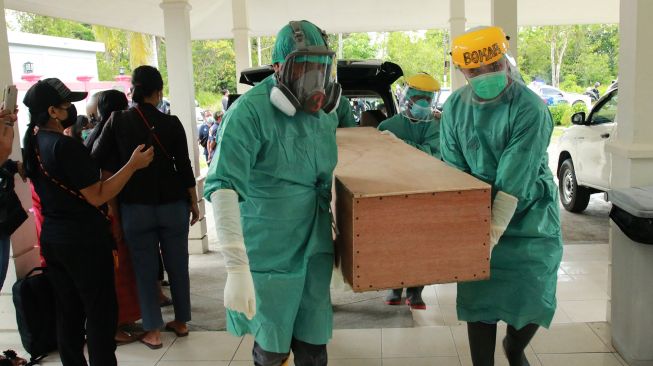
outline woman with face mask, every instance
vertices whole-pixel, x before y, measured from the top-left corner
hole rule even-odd
[[[117,195],[136,171],[149,165],[153,157],[152,148],[144,151],[144,145],[135,146],[127,162],[111,177],[102,182],[99,169],[82,143],[63,134],[64,129],[70,127],[76,120],[77,114],[73,102],[84,100],[86,92],[71,92],[59,79],[49,78],[38,82],[27,91],[23,103],[29,108],[30,120],[23,142],[24,147],[23,154],[25,173],[32,181],[41,203],[41,211],[44,218],[40,240],[43,254],[48,266],[48,275],[53,287],[56,301],[58,346],[63,366],[87,365],[84,355],[85,338],[88,346],[90,365],[116,365],[114,336],[117,322],[116,296],[114,286],[114,260],[112,252],[115,246],[103,206],[109,200]]]
[[[491,185],[493,198],[489,245],[490,279],[458,284],[457,301],[458,318],[467,322],[472,361],[475,366],[489,366],[494,364],[494,358],[497,323],[503,321],[508,324],[507,334],[502,343],[510,366],[528,365],[524,350],[540,326],[549,327],[555,312],[557,275],[562,253],[562,249],[557,188],[548,165],[547,149],[553,129],[552,118],[546,106],[537,95],[525,86],[517,68],[508,53],[508,40],[502,29],[497,27],[480,27],[469,31],[453,40],[452,49],[452,60],[468,80],[468,85],[455,91],[444,104],[441,125],[441,155],[445,162]]]
[[[434,111],[433,107],[436,103],[440,92],[440,86],[437,80],[425,73],[420,73],[407,78],[407,85],[400,104],[400,113],[382,122],[377,128],[384,134],[390,135],[400,139],[406,143],[440,160],[440,134],[439,119],[434,118]],[[424,286],[407,288],[405,303],[413,309],[420,310],[427,309],[421,295]],[[402,301],[403,288],[390,290],[385,300],[386,305],[400,305]]]

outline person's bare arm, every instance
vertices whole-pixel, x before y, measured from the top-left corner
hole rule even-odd
[[[105,181],[100,181],[90,186],[80,190],[81,194],[85,197],[88,202],[95,206],[100,206],[116,196],[123,188],[129,180],[135,171],[147,167],[154,157],[153,146],[143,152],[144,145],[139,145],[134,151],[130,159],[120,170]]]
[[[8,159],[11,154],[12,150],[14,135],[15,137],[14,123],[17,119],[16,114],[6,110],[0,108],[0,165],[5,163],[4,162]]]
[[[189,187],[188,190],[190,197],[191,202],[190,203],[190,209],[191,219],[190,224],[191,226],[198,222],[200,218],[200,214],[199,210],[198,199],[196,189],[195,187]]]

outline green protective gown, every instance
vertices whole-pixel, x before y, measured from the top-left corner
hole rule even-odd
[[[445,162],[492,185],[493,197],[499,190],[518,198],[519,202],[515,213],[507,229],[493,250],[491,261],[490,280],[458,284],[457,309],[459,319],[470,322],[502,320],[518,329],[530,323],[549,327],[556,308],[556,291],[557,273],[562,255],[562,246],[557,189],[548,165],[547,149],[553,129],[551,114],[538,96],[521,83],[515,81],[494,101],[481,103],[476,100],[470,87],[466,86],[454,92],[444,105],[441,124],[441,155]]]
[[[327,114],[321,111],[313,116],[300,111],[293,117],[288,117],[271,104],[269,94],[276,81],[273,74],[239,98],[225,115],[215,156],[206,179],[205,198],[209,199],[211,194],[218,189],[233,189],[239,194],[244,239],[254,283],[256,298],[256,316],[250,321],[241,313],[227,310],[227,330],[238,337],[249,332],[265,351],[283,353],[288,352],[292,338],[316,345],[327,344],[332,334],[332,308],[330,296],[330,283],[334,259],[330,209],[332,176],[338,159],[335,132],[338,122],[335,113]]]
[[[337,115],[339,123],[337,127],[341,128],[356,127],[356,123],[354,115],[348,98],[344,96],[340,96],[339,104],[335,112]]]
[[[402,113],[400,113],[382,122],[377,128],[381,131],[388,130],[408,144],[439,159],[441,158],[440,149],[440,120],[433,118],[432,120],[423,122],[413,122]]]

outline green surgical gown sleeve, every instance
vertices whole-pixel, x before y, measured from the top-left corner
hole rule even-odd
[[[206,178],[204,197],[210,201],[211,194],[218,189],[231,189],[237,192],[240,200],[245,200],[248,195],[248,187],[250,172],[256,161],[257,155],[261,145],[256,119],[252,117],[251,106],[246,104],[236,108],[230,108],[223,121],[216,151]]]
[[[440,126],[440,149],[441,159],[450,165],[462,171],[469,173],[472,172],[462,152],[462,149],[455,132],[455,126],[453,126],[453,122],[450,117],[451,113],[450,104],[445,103],[444,109],[442,114]]]

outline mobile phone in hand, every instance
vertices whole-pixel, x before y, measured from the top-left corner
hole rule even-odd
[[[10,113],[14,113],[17,103],[17,93],[18,95],[17,89],[15,85],[7,85],[3,90],[3,109],[10,112]]]

